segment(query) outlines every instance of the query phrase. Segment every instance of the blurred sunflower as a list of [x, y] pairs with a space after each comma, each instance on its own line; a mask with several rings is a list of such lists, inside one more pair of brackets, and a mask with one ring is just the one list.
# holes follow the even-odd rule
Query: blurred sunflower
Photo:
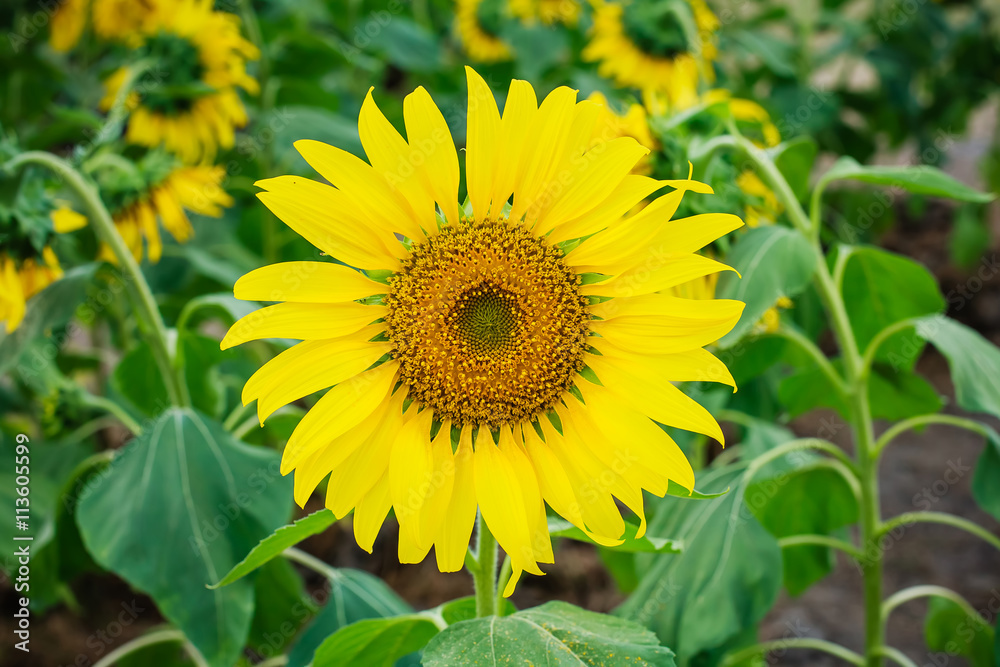
[[[326, 505], [339, 518], [354, 510], [355, 539], [368, 551], [391, 508], [400, 522], [399, 556], [402, 563], [422, 561], [433, 545], [442, 572], [462, 567], [477, 511], [509, 556], [514, 574], [504, 593], [509, 595], [522, 571], [541, 574], [537, 564], [554, 561], [543, 502], [603, 544], [618, 545], [626, 527], [614, 499], [618, 498], [640, 518], [639, 535], [645, 531], [642, 489], [663, 496], [670, 480], [692, 489], [694, 473], [680, 449], [656, 422], [724, 438], [715, 418], [672, 384], [708, 373], [734, 384], [723, 363], [702, 348], [733, 328], [745, 304], [735, 301], [682, 299], [661, 292], [669, 287], [728, 268], [694, 251], [743, 224], [736, 216], [716, 213], [671, 221], [685, 191], [711, 193], [711, 187], [691, 180], [660, 181], [629, 173], [648, 150], [626, 136], [590, 147], [600, 107], [559, 86], [538, 105], [530, 83], [512, 80], [502, 117], [486, 81], [467, 68], [469, 93], [465, 158], [468, 204], [459, 207], [459, 160], [446, 121], [426, 90], [419, 88], [404, 99], [405, 141], [378, 109], [369, 92], [360, 112], [359, 133], [370, 164], [340, 149], [314, 141], [297, 141], [297, 150], [333, 186], [291, 175], [261, 180], [259, 197], [278, 217], [324, 252], [362, 271], [327, 262], [293, 262], [263, 267], [239, 279], [234, 290], [238, 299], [280, 301], [236, 322], [221, 343], [223, 348], [266, 337], [304, 340], [257, 370], [243, 389], [244, 404], [256, 400], [261, 422], [281, 406], [332, 386], [298, 424], [283, 453], [281, 473], [295, 471], [294, 495], [301, 506], [328, 474]], [[638, 202], [665, 186], [675, 188], [632, 217], [621, 217]]]
[[503, 19], [505, 3], [500, 0], [456, 0], [455, 10], [457, 31], [464, 50], [471, 59], [478, 62], [497, 62], [512, 59], [511, 49], [497, 34]]
[[7, 333], [14, 331], [24, 319], [26, 303], [30, 298], [61, 277], [63, 273], [57, 257], [50, 247], [45, 246], [40, 255], [16, 259], [7, 252], [0, 253], [0, 322], [3, 322]]
[[159, 5], [165, 4], [163, 0], [92, 0], [91, 16], [94, 32], [103, 39], [142, 43], [144, 33], [150, 21], [155, 19]]
[[552, 25], [558, 22], [570, 26], [578, 24], [581, 11], [580, 1], [576, 0], [509, 0], [509, 7], [512, 14], [526, 24], [531, 24], [538, 20], [545, 25]]
[[[634, 139], [642, 146], [653, 152], [659, 149], [659, 143], [651, 133], [645, 108], [639, 104], [631, 104], [624, 114], [617, 113], [602, 93], [596, 91], [590, 95], [588, 99], [602, 107], [595, 129], [593, 140], [594, 144], [605, 142], [621, 137], [630, 137]], [[649, 175], [652, 170], [652, 164], [651, 155], [646, 155], [638, 161], [631, 172], [635, 174]]]
[[713, 38], [719, 22], [703, 0], [622, 0], [592, 0], [594, 7], [594, 22], [590, 41], [583, 52], [583, 59], [600, 62], [598, 73], [614, 80], [620, 86], [656, 91], [667, 96], [672, 104], [687, 106], [696, 101], [700, 80], [714, 80], [711, 64], [717, 53]]
[[[235, 15], [212, 10], [212, 0], [180, 0], [174, 3], [155, 3], [152, 14], [136, 35], [137, 46], [135, 58], [149, 60], [162, 79], [130, 93], [127, 102], [130, 113], [126, 136], [129, 142], [152, 147], [162, 145], [188, 163], [212, 160], [219, 147], [228, 148], [234, 144], [234, 129], [247, 123], [246, 111], [239, 97], [238, 87], [254, 95], [258, 89], [257, 83], [245, 70], [246, 61], [258, 57], [257, 49], [241, 36], [239, 18]], [[105, 96], [101, 103], [102, 110], [110, 109], [129, 72], [124, 66], [115, 72], [105, 81]]]
[[63, 53], [72, 49], [78, 42], [86, 26], [89, 4], [90, 0], [64, 0], [57, 8], [51, 17], [49, 43], [53, 50]]
[[[205, 216], [220, 217], [224, 207], [232, 206], [233, 200], [220, 185], [226, 173], [222, 166], [203, 166], [176, 167], [163, 179], [116, 210], [113, 214], [115, 225], [136, 261], [141, 261], [145, 242], [147, 258], [154, 264], [162, 257], [162, 241], [157, 219], [174, 239], [181, 243], [188, 241], [193, 235], [193, 229], [185, 210]], [[102, 247], [99, 259], [115, 263], [115, 258], [110, 248]]]

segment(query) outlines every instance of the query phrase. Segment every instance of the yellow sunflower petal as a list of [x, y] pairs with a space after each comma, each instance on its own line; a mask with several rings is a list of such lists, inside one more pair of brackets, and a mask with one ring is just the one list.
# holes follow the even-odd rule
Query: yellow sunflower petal
[[325, 394], [302, 419], [293, 432], [284, 450], [281, 465], [281, 474], [287, 474], [303, 459], [349, 430], [371, 415], [387, 395], [396, 377], [398, 362], [391, 361], [356, 376], [334, 387]]
[[554, 230], [547, 237], [550, 243], [556, 243], [593, 234], [602, 230], [619, 221], [619, 219], [644, 199], [660, 188], [664, 187], [665, 183], [645, 176], [637, 175], [629, 175], [624, 178], [615, 190], [596, 207], [576, 218], [555, 226]]
[[[500, 129], [500, 116], [493, 93], [482, 77], [470, 67], [466, 67], [468, 87], [468, 108], [466, 154], [466, 179], [468, 195], [471, 202], [474, 216], [483, 220], [490, 209], [490, 197], [497, 170], [496, 166], [502, 149], [498, 144]], [[502, 206], [502, 202], [497, 202], [498, 207]]]
[[234, 294], [237, 299], [263, 301], [288, 301], [304, 303], [333, 303], [351, 301], [387, 292], [387, 285], [372, 280], [360, 272], [346, 266], [325, 262], [294, 261], [275, 264], [262, 267], [242, 276], [235, 284]]
[[257, 399], [259, 420], [262, 424], [275, 410], [294, 401], [344, 381], [362, 372], [392, 350], [390, 343], [369, 342], [365, 337], [347, 336], [336, 339], [308, 341], [297, 344], [275, 357], [257, 371], [245, 384], [242, 394], [244, 406]]
[[475, 522], [477, 506], [471, 436], [472, 431], [471, 426], [467, 425], [462, 429], [457, 450], [454, 454], [454, 481], [452, 491], [441, 527], [437, 535], [434, 547], [438, 567], [443, 572], [455, 572], [463, 567], [468, 547]]
[[289, 302], [265, 307], [243, 317], [232, 326], [221, 343], [221, 349], [227, 349], [248, 341], [269, 338], [288, 338], [302, 340], [328, 339], [352, 334], [384, 316], [387, 310], [384, 306], [371, 306], [350, 302], [330, 304], [295, 303]]
[[388, 478], [388, 474], [383, 474], [379, 481], [365, 494], [357, 505], [353, 520], [353, 528], [357, 544], [368, 553], [372, 553], [373, 545], [378, 533], [386, 518], [391, 507]]
[[400, 525], [400, 538], [404, 532], [417, 546], [426, 542], [429, 550], [431, 539], [424, 539], [420, 532], [421, 525], [420, 517], [426, 496], [422, 487], [429, 483], [433, 469], [433, 458], [430, 433], [433, 411], [425, 410], [408, 420], [401, 431], [397, 435], [391, 450], [389, 465], [390, 492], [396, 517]]
[[518, 177], [518, 170], [527, 145], [528, 132], [537, 110], [537, 101], [534, 90], [528, 82], [520, 80], [512, 80], [505, 103], [501, 121], [499, 145], [502, 150], [503, 158], [498, 165], [491, 196], [494, 208], [502, 207], [513, 194]]
[[736, 271], [730, 267], [705, 256], [690, 254], [663, 254], [655, 260], [640, 264], [604, 282], [586, 285], [581, 288], [581, 294], [615, 297], [630, 297], [661, 291], [697, 278], [723, 271]]
[[409, 146], [413, 160], [422, 171], [425, 185], [429, 193], [441, 208], [448, 223], [457, 225], [459, 221], [458, 197], [459, 183], [459, 168], [458, 157], [452, 135], [443, 115], [427, 91], [423, 87], [419, 87], [404, 98], [404, 118]]
[[592, 345], [605, 356], [622, 362], [631, 367], [648, 366], [650, 371], [665, 380], [676, 382], [704, 381], [721, 383], [736, 388], [736, 383], [726, 365], [708, 350], [697, 348], [680, 353], [655, 355], [630, 351], [613, 344], [610, 340], [602, 338], [593, 338]]

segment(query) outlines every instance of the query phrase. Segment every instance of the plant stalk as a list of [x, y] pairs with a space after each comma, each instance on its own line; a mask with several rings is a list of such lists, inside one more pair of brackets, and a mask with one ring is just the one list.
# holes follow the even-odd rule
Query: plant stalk
[[492, 616], [497, 614], [497, 580], [498, 544], [480, 514], [477, 518], [477, 530], [478, 538], [476, 554], [471, 564], [466, 564], [473, 578], [477, 618]]
[[2, 170], [11, 171], [28, 164], [35, 164], [45, 167], [63, 179], [83, 203], [90, 221], [101, 240], [107, 244], [114, 254], [129, 290], [138, 319], [145, 329], [150, 347], [162, 374], [171, 404], [183, 407], [190, 404], [181, 370], [174, 365], [169, 349], [167, 331], [150, 288], [139, 267], [116, 228], [95, 187], [86, 181], [70, 163], [50, 153], [39, 151], [30, 151], [19, 154], [3, 165]]

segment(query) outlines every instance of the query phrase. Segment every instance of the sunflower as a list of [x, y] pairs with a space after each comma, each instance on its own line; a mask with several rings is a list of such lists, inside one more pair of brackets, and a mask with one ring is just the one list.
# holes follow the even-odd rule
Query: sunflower
[[696, 99], [700, 79], [711, 81], [714, 77], [710, 64], [716, 58], [716, 48], [712, 40], [719, 21], [702, 0], [658, 0], [653, 2], [600, 0], [593, 0], [595, 11], [591, 40], [582, 53], [585, 60], [600, 62], [598, 73], [614, 80], [619, 86], [657, 91], [667, 96], [673, 104], [689, 105]]
[[56, 256], [50, 247], [45, 246], [39, 257], [29, 257], [19, 261], [6, 253], [0, 253], [0, 322], [3, 322], [7, 333], [14, 331], [21, 323], [25, 314], [26, 303], [30, 298], [61, 277], [63, 272]]
[[[223, 208], [233, 205], [232, 199], [222, 188], [220, 184], [226, 172], [222, 166], [175, 167], [164, 179], [113, 212], [114, 223], [136, 261], [142, 261], [144, 239], [149, 262], [157, 263], [162, 255], [162, 241], [157, 218], [174, 239], [183, 244], [193, 236], [193, 229], [185, 210], [206, 216], [221, 217]], [[100, 253], [100, 259], [112, 262], [116, 261], [111, 249], [103, 246]], [[62, 230], [57, 227], [57, 231], [72, 231], [75, 227], [67, 225]]]
[[89, 0], [64, 0], [51, 16], [49, 43], [53, 50], [63, 53], [72, 49], [78, 42], [86, 25]]
[[498, 36], [497, 31], [502, 20], [503, 4], [500, 0], [455, 0], [456, 28], [465, 53], [473, 60], [480, 62], [497, 62], [512, 59], [511, 48]]
[[[668, 293], [674, 296], [687, 299], [714, 299], [718, 280], [718, 273], [697, 278], [670, 288]], [[793, 302], [788, 297], [780, 296], [772, 307], [765, 311], [758, 322], [754, 326], [754, 332], [758, 334], [773, 333], [778, 330], [781, 320], [781, 310], [793, 308]]]
[[[598, 104], [601, 108], [593, 139], [593, 143], [605, 142], [621, 137], [630, 137], [636, 140], [639, 144], [652, 152], [659, 149], [659, 143], [651, 133], [645, 108], [639, 104], [631, 104], [624, 114], [617, 113], [603, 94], [599, 92], [594, 92], [587, 99]], [[653, 169], [650, 154], [640, 159], [631, 172], [636, 174], [649, 175]]]
[[159, 5], [166, 4], [161, 0], [93, 0], [91, 12], [94, 33], [103, 39], [142, 43], [144, 33], [150, 26], [150, 22], [156, 18]]
[[579, 20], [581, 9], [580, 3], [576, 0], [510, 0], [509, 7], [512, 14], [523, 22], [530, 25], [539, 20], [543, 25], [552, 25], [558, 22], [568, 26], [576, 25]]
[[[543, 502], [604, 545], [619, 545], [626, 526], [614, 498], [636, 513], [645, 532], [642, 489], [663, 496], [670, 480], [692, 489], [692, 466], [658, 423], [724, 438], [715, 418], [672, 383], [698, 377], [731, 377], [723, 364], [703, 348], [733, 328], [745, 304], [736, 301], [683, 299], [662, 293], [674, 285], [728, 268], [694, 251], [743, 224], [738, 217], [720, 213], [670, 220], [685, 192], [710, 193], [712, 188], [691, 180], [659, 181], [629, 172], [648, 151], [628, 136], [590, 146], [601, 108], [563, 86], [538, 103], [530, 83], [512, 81], [502, 117], [487, 83], [467, 67], [469, 92], [466, 153], [467, 204], [459, 206], [459, 160], [443, 115], [423, 87], [404, 98], [403, 112], [408, 139], [403, 139], [376, 106], [370, 91], [360, 111], [359, 132], [369, 162], [318, 141], [298, 141], [295, 148], [333, 186], [292, 175], [261, 180], [259, 197], [278, 217], [324, 252], [355, 268], [328, 262], [293, 262], [262, 267], [239, 279], [234, 290], [238, 299], [278, 301], [236, 322], [221, 343], [224, 349], [258, 338], [290, 338], [304, 341], [281, 353], [251, 376], [243, 391], [244, 404], [256, 400], [261, 422], [279, 407], [331, 386], [299, 423], [283, 451], [281, 473], [294, 472], [294, 496], [301, 506], [328, 474], [326, 505], [339, 518], [353, 510], [356, 541], [368, 552], [391, 507], [400, 524], [399, 560], [419, 563], [433, 547], [441, 571], [462, 567], [477, 510], [510, 559], [514, 575], [503, 594], [510, 595], [521, 572], [542, 573], [537, 564], [554, 561]], [[664, 187], [674, 188], [634, 216], [622, 218], [636, 203]]]
[[[229, 148], [234, 144], [234, 129], [246, 125], [247, 117], [238, 89], [254, 94], [258, 91], [257, 83], [245, 70], [246, 60], [258, 57], [257, 49], [240, 35], [240, 21], [236, 15], [212, 10], [212, 0], [180, 0], [174, 3], [155, 3], [151, 15], [137, 35], [136, 59], [148, 59], [156, 64], [152, 73], [156, 78], [130, 94], [126, 103], [130, 113], [126, 136], [128, 142], [151, 147], [162, 145], [188, 163], [213, 160], [218, 147]], [[114, 72], [105, 82], [105, 96], [101, 103], [102, 110], [110, 109], [129, 72], [123, 67]]]

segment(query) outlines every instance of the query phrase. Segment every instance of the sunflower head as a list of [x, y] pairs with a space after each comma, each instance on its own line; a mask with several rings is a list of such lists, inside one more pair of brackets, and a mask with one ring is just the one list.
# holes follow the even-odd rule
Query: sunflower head
[[50, 244], [54, 241], [61, 222], [74, 214], [67, 209], [54, 205], [44, 193], [41, 181], [29, 178], [22, 183], [17, 196], [11, 207], [0, 205], [0, 292], [0, 321], [8, 333], [17, 328], [23, 319], [27, 300], [61, 277], [62, 271], [57, 257]]
[[[239, 19], [235, 15], [212, 10], [212, 3], [204, 0], [181, 0], [175, 3], [154, 2], [148, 15], [130, 38], [137, 57], [151, 63], [149, 72], [128, 98], [127, 107], [131, 112], [126, 133], [128, 142], [151, 147], [162, 145], [188, 163], [211, 161], [219, 147], [228, 148], [234, 144], [234, 129], [247, 123], [246, 112], [239, 97], [238, 88], [256, 94], [258, 82], [246, 73], [246, 61], [258, 57], [258, 50], [241, 36]], [[111, 108], [128, 76], [127, 68], [121, 68], [112, 74], [105, 83], [106, 94], [100, 105], [106, 110]]]
[[[644, 522], [642, 490], [662, 495], [671, 480], [692, 489], [693, 471], [678, 446], [656, 422], [723, 438], [712, 415], [674, 386], [677, 381], [712, 379], [734, 384], [724, 365], [703, 348], [735, 326], [742, 302], [675, 297], [670, 288], [728, 268], [694, 251], [743, 224], [735, 215], [712, 214], [672, 221], [684, 192], [712, 192], [706, 185], [689, 180], [659, 181], [630, 172], [649, 151], [629, 136], [594, 140], [602, 107], [561, 86], [539, 103], [529, 83], [512, 81], [502, 115], [486, 82], [469, 68], [469, 104], [465, 149], [467, 201], [459, 206], [460, 170], [449, 127], [426, 90], [419, 88], [403, 101], [406, 139], [389, 123], [368, 93], [359, 118], [359, 133], [369, 162], [317, 141], [297, 141], [299, 152], [332, 186], [292, 175], [259, 181], [261, 200], [281, 219], [327, 254], [344, 262], [294, 262], [263, 267], [237, 281], [237, 298], [277, 302], [234, 323], [222, 347], [271, 336], [303, 340], [262, 367], [244, 387], [243, 402], [257, 401], [261, 421], [289, 402], [330, 387], [300, 422], [282, 454], [282, 473], [295, 472], [295, 498], [301, 505], [328, 475], [326, 505], [339, 517], [354, 510], [355, 538], [368, 551], [390, 508], [400, 522], [400, 561], [420, 562], [433, 547], [442, 571], [461, 568], [477, 511], [511, 558], [513, 573], [507, 596], [522, 572], [541, 573], [538, 563], [553, 562], [544, 503], [605, 545], [619, 544], [626, 526], [614, 500], [620, 500]], [[663, 189], [671, 190], [632, 216], [628, 214], [638, 202]]]
[[650, 1], [628, 0], [595, 0], [595, 12], [591, 40], [583, 53], [585, 59], [599, 62], [599, 73], [612, 79], [621, 87], [632, 87], [647, 91], [655, 91], [667, 97], [674, 104], [689, 105], [696, 99], [700, 80], [711, 81], [714, 77], [711, 65], [717, 55], [713, 37], [719, 21], [702, 0], [654, 0]]
[[550, 25], [561, 23], [568, 26], [572, 26], [578, 23], [581, 11], [581, 6], [579, 0], [509, 0], [509, 8], [512, 15], [529, 25], [539, 21], [544, 25]]
[[502, 0], [455, 0], [456, 29], [464, 50], [471, 59], [478, 62], [497, 62], [511, 59], [513, 54], [509, 46], [500, 36], [500, 29], [507, 17], [506, 3]]

